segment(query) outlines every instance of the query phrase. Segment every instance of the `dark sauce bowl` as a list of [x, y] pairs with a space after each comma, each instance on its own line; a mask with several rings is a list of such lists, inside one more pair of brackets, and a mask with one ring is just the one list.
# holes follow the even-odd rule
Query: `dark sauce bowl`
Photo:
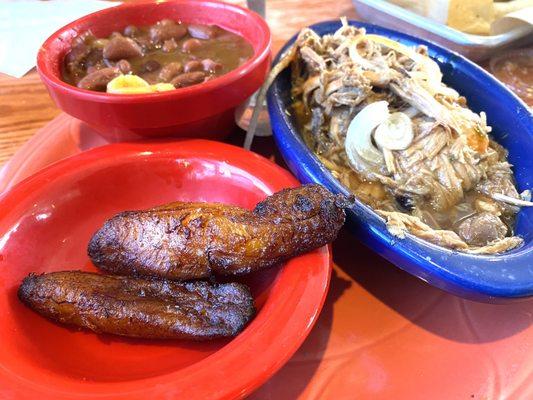
[[[525, 240], [521, 247], [499, 255], [473, 255], [450, 250], [432, 244], [409, 234], [403, 239], [391, 235], [387, 229], [384, 221], [368, 206], [359, 201], [348, 212], [348, 226], [364, 244], [400, 268], [435, 286], [459, 296], [478, 301], [498, 303], [530, 298], [533, 294], [533, 207], [522, 208], [516, 218], [515, 233]], [[350, 21], [350, 25], [366, 28], [367, 32], [385, 36], [410, 46], [423, 44], [428, 47], [430, 56], [438, 63], [443, 73], [445, 82], [467, 98], [469, 107], [476, 112], [485, 111], [494, 139], [509, 151], [509, 160], [513, 167], [518, 190], [533, 189], [533, 116], [525, 104], [502, 84], [481, 68], [459, 55], [429, 42], [404, 34], [370, 24]], [[348, 190], [332, 176], [330, 172], [304, 143], [294, 116], [285, 112], [291, 109], [290, 84], [290, 72], [288, 68], [275, 81], [268, 94], [268, 107], [275, 139], [280, 150], [290, 169], [300, 181], [320, 183], [334, 192], [348, 194]], [[310, 27], [321, 35], [335, 32], [342, 25], [337, 21], [326, 21]], [[296, 35], [285, 45], [280, 54], [294, 42]]]
[[[52, 98], [60, 109], [90, 125], [111, 141], [116, 141], [147, 137], [173, 136], [184, 137], [223, 138], [235, 128], [234, 110], [260, 87], [268, 72], [270, 57], [271, 35], [267, 24], [259, 15], [245, 8], [210, 0], [180, 0], [165, 2], [153, 1], [120, 5], [87, 15], [63, 27], [46, 40], [39, 51], [37, 59], [37, 69]], [[187, 23], [217, 25], [246, 39], [253, 46], [254, 54], [246, 63], [226, 74], [201, 84], [165, 92], [146, 94], [111, 94], [80, 89], [62, 81], [61, 68], [65, 54], [70, 50], [72, 39], [90, 29], [96, 37], [107, 37], [114, 31], [121, 30], [128, 25], [142, 26], [152, 24], [163, 19], [172, 19]]]

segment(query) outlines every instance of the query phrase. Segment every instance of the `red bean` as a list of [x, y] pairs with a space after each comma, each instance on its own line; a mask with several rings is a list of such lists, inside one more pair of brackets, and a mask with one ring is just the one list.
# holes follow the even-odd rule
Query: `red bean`
[[102, 67], [104, 63], [103, 58], [103, 53], [102, 49], [93, 48], [90, 52], [85, 58], [83, 62], [87, 67], [92, 66], [102, 65]]
[[142, 65], [141, 70], [144, 72], [151, 72], [155, 71], [161, 67], [160, 63], [154, 60], [149, 60]]
[[204, 71], [209, 72], [213, 72], [220, 71], [223, 67], [221, 63], [216, 62], [210, 59], [205, 59], [201, 61]]
[[102, 68], [99, 66], [89, 66], [86, 71], [87, 73], [87, 75], [92, 73]]
[[178, 75], [183, 71], [183, 67], [181, 63], [177, 62], [171, 62], [163, 67], [159, 73], [159, 79], [164, 82], [167, 82], [171, 81], [174, 77]]
[[117, 62], [115, 66], [119, 69], [121, 73], [126, 74], [130, 73], [132, 70], [131, 64], [128, 61], [124, 59], [122, 59]]
[[78, 82], [77, 87], [88, 90], [105, 91], [108, 82], [121, 74], [118, 68], [109, 67], [97, 70], [87, 75], [82, 79]]
[[187, 31], [186, 27], [173, 21], [164, 20], [151, 27], [149, 31], [150, 37], [153, 42], [160, 43], [173, 38], [177, 40], [186, 35]]
[[179, 75], [172, 79], [170, 83], [174, 85], [177, 89], [178, 88], [189, 86], [203, 82], [206, 76], [204, 72], [199, 71], [195, 72], [186, 73]]
[[162, 26], [176, 25], [176, 21], [169, 19], [164, 19], [159, 21], [156, 23]]
[[139, 28], [133, 25], [128, 25], [124, 30], [124, 35], [129, 37], [133, 37], [139, 32]]
[[218, 32], [218, 28], [213, 25], [197, 25], [193, 24], [188, 26], [188, 31], [190, 35], [194, 38], [201, 39], [211, 39], [217, 36]]
[[149, 49], [153, 48], [153, 44], [149, 37], [147, 36], [139, 36], [135, 38], [135, 40], [141, 47], [145, 49]]
[[116, 36], [103, 48], [103, 55], [106, 59], [111, 60], [115, 60], [126, 59], [142, 55], [142, 50], [140, 46], [132, 39], [121, 36]]
[[85, 32], [85, 33], [73, 39], [71, 49], [65, 56], [65, 60], [68, 71], [74, 72], [78, 69], [80, 69], [82, 63], [89, 54], [91, 53], [92, 49], [87, 43], [95, 39], [93, 35], [89, 32]]
[[204, 69], [202, 63], [198, 61], [194, 60], [187, 62], [184, 67], [184, 71], [187, 72], [201, 71]]
[[182, 50], [185, 52], [191, 52], [203, 46], [203, 43], [198, 39], [192, 38], [184, 41], [182, 45]]
[[162, 50], [165, 52], [170, 52], [174, 50], [178, 47], [178, 45], [175, 40], [175, 39], [171, 38], [173, 39], [165, 40], [162, 46]]

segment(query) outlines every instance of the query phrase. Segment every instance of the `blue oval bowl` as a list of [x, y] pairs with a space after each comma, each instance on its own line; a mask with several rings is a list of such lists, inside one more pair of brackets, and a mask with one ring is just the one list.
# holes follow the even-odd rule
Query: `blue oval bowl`
[[[388, 231], [383, 220], [369, 207], [358, 201], [348, 212], [348, 226], [364, 244], [400, 268], [433, 285], [459, 296], [479, 301], [499, 303], [526, 298], [533, 295], [533, 207], [522, 209], [517, 217], [515, 231], [525, 242], [522, 247], [500, 255], [493, 256], [471, 255], [450, 250], [434, 245], [410, 235], [403, 239], [392, 236]], [[533, 116], [524, 103], [487, 72], [461, 56], [429, 42], [404, 34], [370, 24], [350, 21], [350, 25], [366, 28], [367, 32], [386, 36], [410, 46], [423, 44], [428, 47], [430, 56], [438, 63], [444, 75], [444, 81], [467, 98], [469, 107], [476, 112], [485, 111], [495, 139], [509, 150], [509, 160], [514, 166], [514, 171], [519, 191], [533, 187]], [[334, 192], [348, 194], [348, 190], [337, 181], [305, 144], [299, 133], [295, 119], [290, 114], [290, 73], [287, 69], [275, 81], [268, 93], [268, 108], [275, 140], [288, 166], [300, 181], [320, 183]], [[310, 27], [320, 35], [332, 33], [342, 26], [339, 21], [326, 21]], [[296, 35], [282, 48], [275, 61], [294, 42]]]

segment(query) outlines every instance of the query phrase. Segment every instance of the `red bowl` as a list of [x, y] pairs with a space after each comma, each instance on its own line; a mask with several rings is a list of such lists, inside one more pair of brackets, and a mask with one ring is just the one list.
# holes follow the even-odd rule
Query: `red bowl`
[[265, 381], [288, 360], [309, 333], [322, 307], [330, 277], [330, 253], [326, 246], [287, 262], [283, 267], [268, 270], [238, 279], [250, 285], [258, 312], [249, 325], [235, 339], [196, 343], [183, 341], [142, 341], [70, 329], [50, 322], [24, 306], [17, 298], [16, 291], [23, 277], [32, 272], [38, 273], [70, 269], [96, 270], [86, 255], [87, 240], [106, 219], [122, 210], [144, 208], [176, 200], [225, 202], [251, 208], [267, 195], [286, 187], [297, 186], [298, 182], [286, 171], [258, 155], [230, 145], [202, 140], [186, 140], [172, 143], [125, 143], [109, 145], [60, 161], [20, 183], [0, 198], [0, 336], [0, 398], [13, 399], [67, 400], [82, 399], [227, 399], [244, 397]]
[[[235, 127], [234, 110], [258, 89], [264, 80], [269, 68], [271, 35], [267, 24], [259, 15], [245, 8], [210, 0], [190, 1], [178, 1], [125, 4], [90, 14], [67, 25], [56, 32], [44, 42], [37, 56], [37, 69], [53, 100], [65, 112], [88, 123], [109, 139], [114, 141], [157, 136], [178, 136], [220, 138], [225, 136]], [[90, 29], [97, 37], [105, 37], [117, 30], [121, 30], [128, 25], [148, 25], [165, 18], [180, 20], [186, 23], [214, 24], [240, 35], [250, 42], [254, 50], [254, 56], [240, 67], [222, 76], [202, 84], [161, 93], [129, 95], [110, 94], [80, 89], [61, 80], [61, 67], [65, 54], [70, 50], [72, 38]]]

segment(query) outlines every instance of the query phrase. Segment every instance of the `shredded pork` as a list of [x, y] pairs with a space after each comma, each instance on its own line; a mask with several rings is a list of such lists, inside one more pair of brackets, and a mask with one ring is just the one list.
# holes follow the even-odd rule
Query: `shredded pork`
[[[384, 218], [391, 233], [403, 237], [407, 232], [442, 247], [479, 254], [500, 253], [519, 246], [523, 239], [512, 235], [513, 218], [519, 208], [498, 200], [498, 193], [514, 200], [520, 198], [514, 184], [514, 177], [504, 149], [489, 138], [490, 128], [483, 113], [477, 114], [466, 107], [466, 100], [441, 81], [442, 75], [437, 64], [428, 57], [426, 48], [411, 49], [383, 37], [366, 34], [364, 30], [350, 26], [345, 22], [336, 33], [321, 37], [308, 28], [303, 30], [283, 61], [283, 68], [291, 60], [294, 107], [307, 143], [336, 178]], [[359, 151], [360, 141], [355, 131], [356, 151], [348, 150], [347, 136], [352, 121], [367, 105], [384, 100], [390, 113], [403, 113], [409, 117], [412, 128], [412, 140], [408, 147], [398, 150], [377, 146], [375, 136], [365, 145], [373, 147], [367, 152]], [[492, 213], [487, 221], [494, 222], [498, 235], [484, 235], [470, 230], [480, 228], [472, 219], [481, 213]], [[373, 115], [368, 122], [383, 116]], [[469, 237], [476, 237], [476, 242], [469, 242]]]

